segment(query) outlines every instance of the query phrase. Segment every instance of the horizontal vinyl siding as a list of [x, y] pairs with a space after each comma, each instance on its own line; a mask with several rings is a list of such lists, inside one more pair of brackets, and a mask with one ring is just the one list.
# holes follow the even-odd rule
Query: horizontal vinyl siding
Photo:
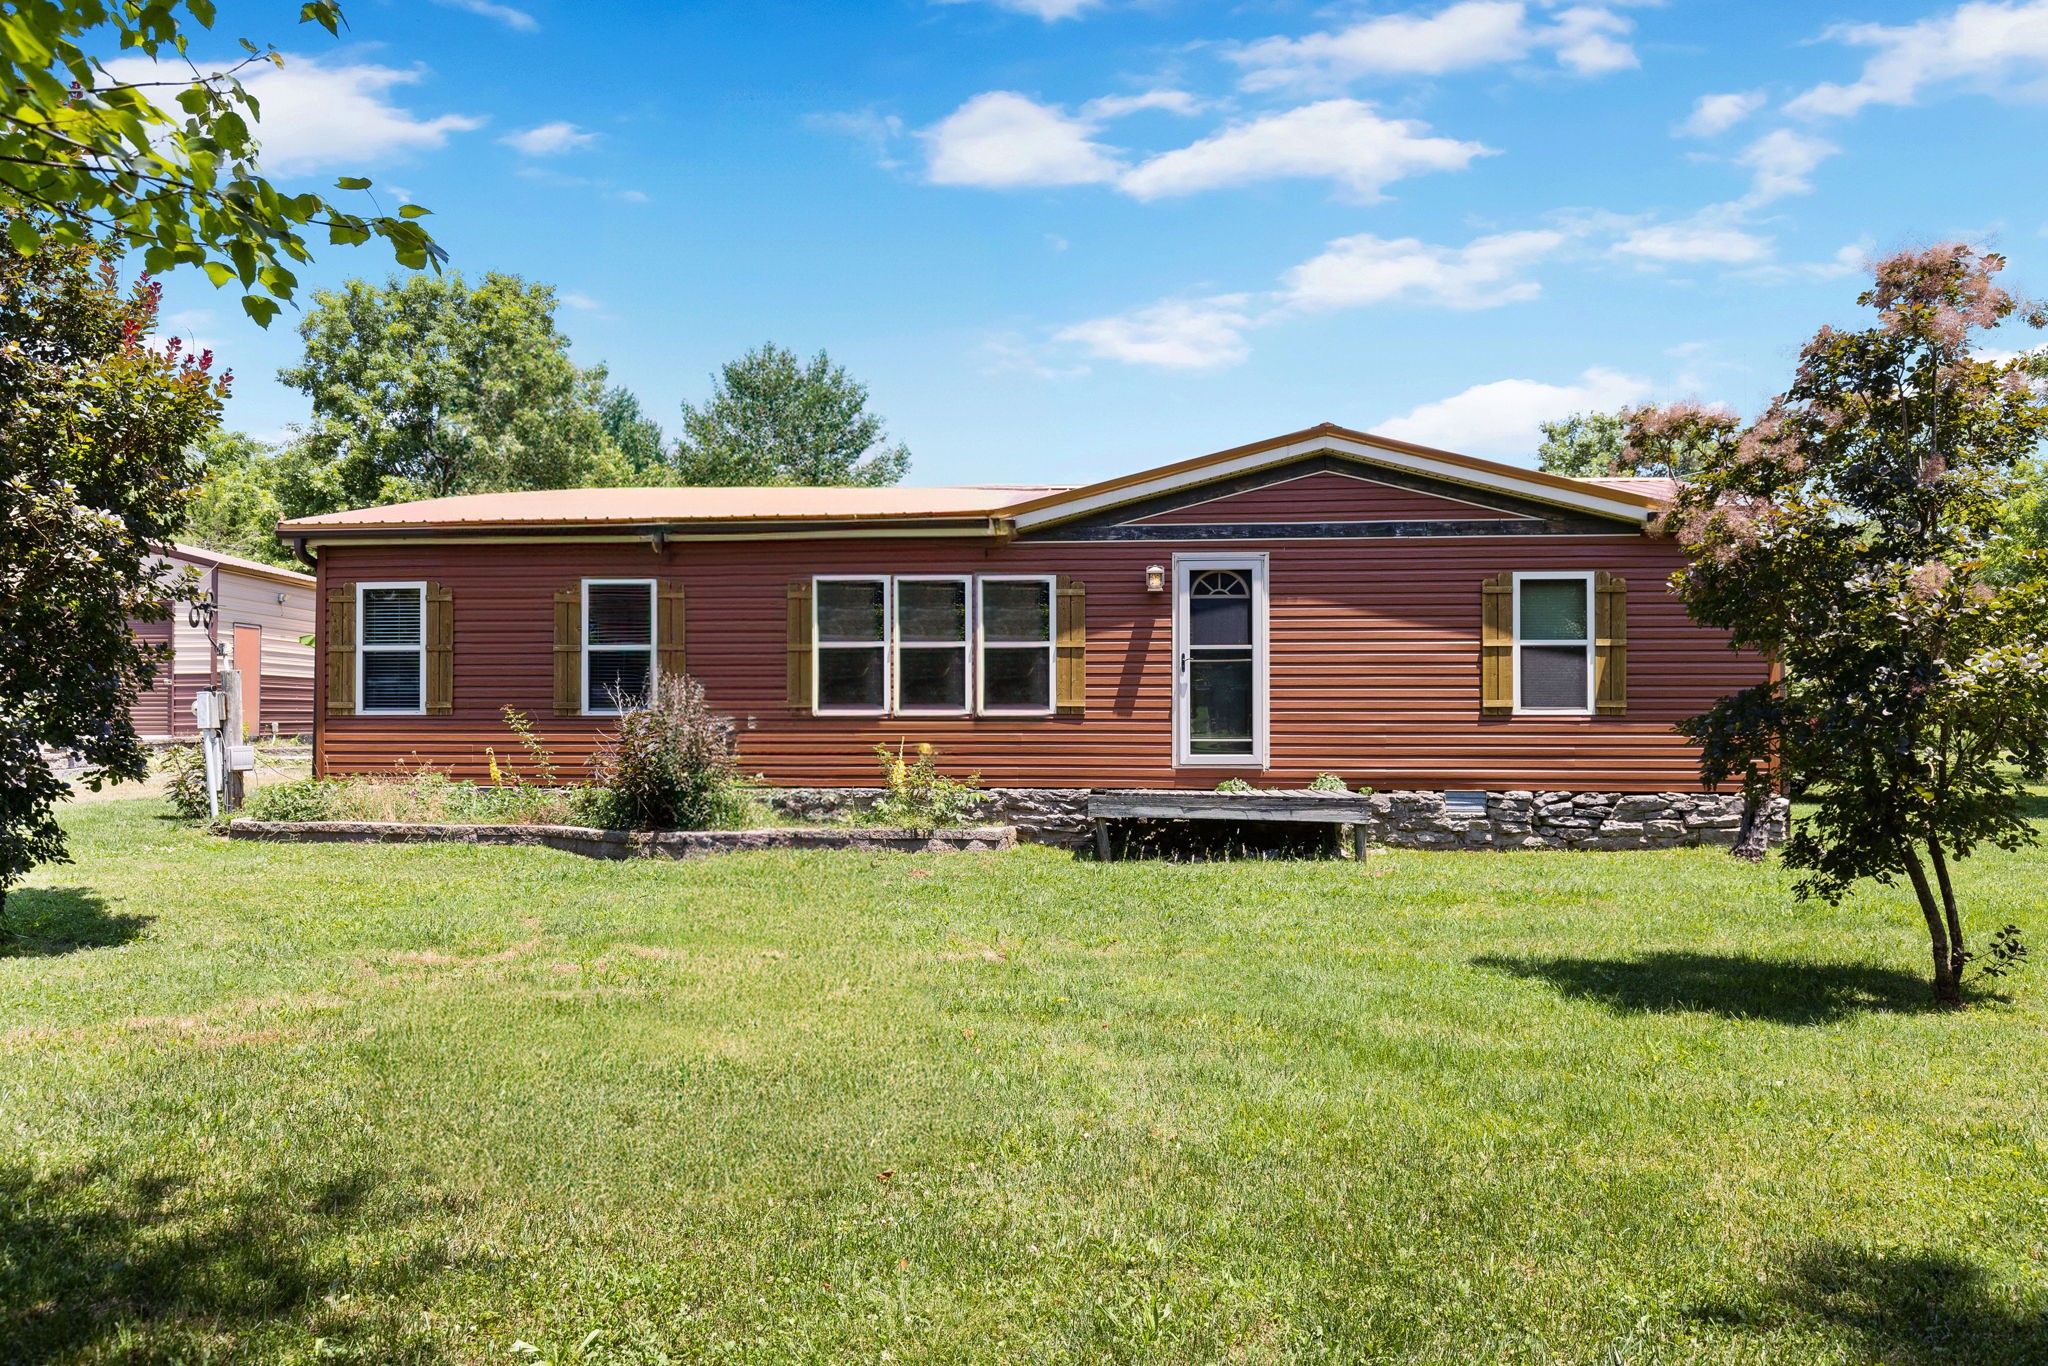
[[1361, 478], [1324, 471], [1139, 519], [1137, 525], [1183, 525], [1209, 523], [1273, 523], [1362, 522], [1392, 520], [1463, 520], [1512, 518], [1515, 514]]
[[[567, 773], [580, 774], [605, 720], [552, 716], [552, 592], [583, 577], [662, 577], [686, 584], [688, 665], [718, 709], [738, 719], [744, 766], [780, 784], [865, 784], [874, 780], [873, 746], [903, 739], [939, 743], [950, 771], [978, 770], [992, 786], [1210, 786], [1231, 773], [1294, 784], [1327, 770], [1383, 788], [1564, 788], [1649, 792], [1696, 787], [1696, 754], [1671, 728], [1721, 694], [1761, 680], [1766, 668], [1690, 622], [1664, 584], [1680, 557], [1670, 543], [1622, 536], [1256, 543], [1271, 559], [1271, 767], [1264, 771], [1173, 768], [1171, 754], [1172, 595], [1144, 592], [1144, 566], [1169, 562], [1172, 544], [1017, 542], [1004, 546], [943, 540], [673, 543], [660, 555], [644, 545], [327, 547], [321, 558], [322, 584], [423, 578], [452, 588], [455, 619], [455, 708], [449, 717], [332, 717], [323, 725], [319, 753], [326, 772], [372, 772], [425, 764], [479, 777], [493, 746], [502, 762], [520, 749], [499, 718], [504, 705], [529, 712]], [[1088, 714], [1030, 719], [815, 717], [790, 712], [785, 700], [786, 588], [789, 579], [824, 573], [1062, 573], [1087, 584]], [[1616, 571], [1630, 580], [1630, 714], [1619, 718], [1500, 718], [1479, 716], [1480, 581], [1504, 570]]]

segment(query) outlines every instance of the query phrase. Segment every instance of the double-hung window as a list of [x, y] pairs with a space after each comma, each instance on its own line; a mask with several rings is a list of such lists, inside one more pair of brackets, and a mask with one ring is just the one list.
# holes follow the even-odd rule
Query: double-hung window
[[359, 714], [425, 714], [425, 583], [398, 584], [361, 584], [358, 588], [357, 694]]
[[815, 707], [820, 712], [881, 713], [889, 708], [889, 656], [890, 580], [885, 577], [820, 577], [814, 581], [814, 629]]
[[959, 714], [968, 710], [968, 659], [970, 638], [969, 581], [966, 577], [899, 576], [894, 580], [895, 710], [902, 714]]
[[656, 584], [651, 580], [585, 580], [583, 586], [583, 709], [586, 714], [615, 715], [652, 697], [654, 687], [655, 609]]
[[1049, 576], [1012, 577], [984, 576], [978, 580], [978, 709], [985, 713], [1041, 714], [1053, 711], [1054, 647], [1054, 580]]
[[1514, 644], [1517, 713], [1589, 715], [1593, 709], [1593, 575], [1579, 574], [1519, 574], [1515, 575]]

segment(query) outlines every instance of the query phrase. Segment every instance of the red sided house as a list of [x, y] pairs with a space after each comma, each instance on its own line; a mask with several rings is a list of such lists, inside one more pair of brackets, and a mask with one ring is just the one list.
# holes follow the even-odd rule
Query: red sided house
[[1683, 555], [1649, 523], [1672, 489], [1664, 480], [1575, 480], [1326, 426], [1082, 487], [600, 489], [463, 496], [286, 521], [279, 532], [318, 566], [320, 669], [316, 770], [333, 776], [428, 764], [474, 778], [509, 747], [501, 707], [527, 711], [568, 771], [581, 764], [625, 696], [687, 671], [738, 724], [744, 765], [778, 786], [873, 786], [875, 744], [927, 740], [942, 746], [946, 768], [999, 788], [1213, 787], [1224, 778], [1299, 787], [1324, 770], [1382, 790], [1530, 790], [1617, 794], [1697, 791], [1696, 758], [1673, 724], [1766, 674], [1766, 664], [1691, 621], [1666, 586]]

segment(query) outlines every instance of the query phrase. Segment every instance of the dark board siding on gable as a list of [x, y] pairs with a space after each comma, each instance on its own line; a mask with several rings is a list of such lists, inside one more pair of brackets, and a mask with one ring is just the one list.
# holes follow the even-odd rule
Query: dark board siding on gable
[[[604, 721], [552, 716], [552, 592], [583, 577], [673, 577], [688, 586], [688, 664], [716, 707], [740, 720], [744, 765], [780, 784], [872, 785], [875, 744], [927, 740], [942, 746], [949, 771], [979, 770], [988, 785], [1210, 787], [1233, 771], [1173, 768], [1170, 731], [1171, 595], [1144, 592], [1144, 567], [1170, 561], [1171, 545], [874, 539], [669, 544], [659, 555], [646, 545], [331, 545], [320, 553], [323, 586], [368, 579], [427, 579], [451, 586], [455, 619], [454, 713], [445, 717], [330, 717], [321, 728], [318, 759], [325, 773], [375, 772], [428, 763], [467, 777], [484, 776], [490, 746], [502, 763], [520, 752], [498, 713], [507, 704], [529, 713], [570, 776], [581, 776]], [[1695, 753], [1671, 727], [1721, 694], [1763, 679], [1767, 668], [1689, 621], [1664, 586], [1680, 555], [1669, 542], [1625, 536], [1258, 543], [1271, 561], [1272, 768], [1244, 775], [1265, 783], [1302, 783], [1326, 769], [1381, 788], [1683, 790], [1697, 786]], [[792, 576], [864, 573], [1014, 572], [1071, 574], [1087, 585], [1087, 715], [1023, 719], [814, 717], [789, 710], [785, 689], [786, 589]], [[1478, 714], [1480, 581], [1503, 570], [1606, 569], [1630, 579], [1630, 714], [1620, 718], [1483, 718]]]

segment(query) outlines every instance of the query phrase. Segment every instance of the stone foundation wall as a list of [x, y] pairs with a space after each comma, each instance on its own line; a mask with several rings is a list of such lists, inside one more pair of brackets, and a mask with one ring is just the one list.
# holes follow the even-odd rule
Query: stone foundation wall
[[[1620, 794], [1526, 791], [1488, 792], [1484, 814], [1452, 808], [1442, 792], [1400, 791], [1374, 794], [1369, 801], [1376, 818], [1369, 839], [1380, 845], [1429, 849], [1517, 849], [1570, 848], [1608, 850], [1734, 845], [1739, 835], [1743, 805], [1740, 796], [1696, 793]], [[1089, 836], [1086, 789], [992, 789], [985, 791], [967, 819], [1016, 827], [1020, 840], [1074, 846]], [[797, 788], [768, 791], [769, 805], [795, 819], [824, 820], [873, 807], [881, 789]], [[1763, 816], [1770, 842], [1779, 844], [1786, 837], [1789, 803], [1774, 797]]]

